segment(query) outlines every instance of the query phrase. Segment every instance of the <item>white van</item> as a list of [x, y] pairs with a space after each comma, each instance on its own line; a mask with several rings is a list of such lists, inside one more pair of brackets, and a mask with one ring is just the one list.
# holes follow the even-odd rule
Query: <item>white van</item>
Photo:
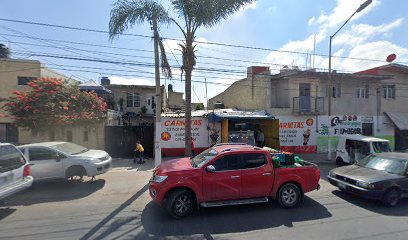
[[0, 200], [5, 198], [20, 191], [30, 188], [33, 182], [33, 178], [30, 174], [30, 167], [28, 163], [24, 157], [21, 151], [17, 149], [14, 145], [6, 143], [0, 143]]
[[342, 165], [345, 163], [353, 163], [362, 158], [368, 155], [375, 153], [387, 152], [391, 152], [390, 146], [389, 144], [389, 140], [382, 139], [369, 136], [357, 135], [343, 135], [339, 137], [336, 153], [336, 162], [338, 165]]

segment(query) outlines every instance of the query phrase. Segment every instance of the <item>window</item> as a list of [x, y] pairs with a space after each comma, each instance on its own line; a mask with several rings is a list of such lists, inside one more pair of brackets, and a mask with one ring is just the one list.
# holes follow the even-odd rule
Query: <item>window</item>
[[356, 97], [359, 98], [368, 98], [368, 88], [366, 87], [359, 87], [358, 89], [357, 87]]
[[140, 94], [136, 93], [127, 93], [127, 107], [140, 107]]
[[0, 146], [0, 173], [13, 170], [18, 168], [25, 164], [25, 161], [23, 157], [15, 148], [15, 147], [8, 145], [4, 145], [6, 146]]
[[82, 132], [84, 133], [83, 138], [84, 141], [88, 141], [89, 139], [89, 132], [87, 131]]
[[256, 168], [262, 166], [266, 164], [266, 159], [264, 154], [243, 154], [243, 167], [241, 168], [245, 169]]
[[72, 142], [72, 137], [73, 139], [72, 132], [73, 131], [68, 131], [67, 130], [66, 135], [67, 142]]
[[[332, 86], [332, 88], [331, 88], [332, 90], [331, 92], [332, 96], [330, 97], [335, 98], [340, 98], [341, 96], [341, 88], [338, 84], [338, 86]], [[327, 92], [326, 90], [326, 94], [328, 97], [328, 90]], [[327, 90], [327, 88], [325, 89]]]
[[239, 159], [239, 155], [235, 155], [237, 154], [233, 155], [227, 155], [222, 157], [214, 162], [213, 166], [215, 167], [215, 171], [221, 171], [236, 170], [240, 168]]
[[29, 151], [30, 161], [47, 160], [56, 159], [57, 153], [53, 151], [47, 149], [39, 148], [30, 148]]
[[384, 85], [383, 88], [383, 98], [388, 99], [395, 99], [395, 85]]
[[18, 79], [18, 85], [26, 85], [31, 81], [35, 80], [37, 78], [33, 77], [23, 77], [19, 76], [17, 77]]

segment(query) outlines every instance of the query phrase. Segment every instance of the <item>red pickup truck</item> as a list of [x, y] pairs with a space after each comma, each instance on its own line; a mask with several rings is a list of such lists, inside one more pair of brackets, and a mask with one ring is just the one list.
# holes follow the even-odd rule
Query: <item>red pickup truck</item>
[[305, 162], [286, 165], [282, 162], [281, 166], [276, 154], [264, 149], [244, 144], [220, 144], [206, 150], [193, 158], [183, 158], [166, 161], [155, 169], [149, 185], [149, 192], [154, 201], [165, 208], [174, 217], [178, 218], [187, 216], [199, 207], [210, 207], [258, 203], [267, 202], [270, 198], [277, 199], [280, 205], [287, 208], [296, 206], [302, 202], [303, 194], [310, 191], [319, 189], [320, 171], [316, 165]]

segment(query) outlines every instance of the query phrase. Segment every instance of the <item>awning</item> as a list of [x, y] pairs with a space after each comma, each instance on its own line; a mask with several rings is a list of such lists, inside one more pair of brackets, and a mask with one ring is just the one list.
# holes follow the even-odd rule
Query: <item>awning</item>
[[269, 119], [273, 119], [275, 118], [265, 111], [246, 111], [231, 109], [221, 109], [209, 114], [209, 117], [210, 121], [221, 121], [221, 119], [238, 120], [252, 120]]
[[384, 112], [386, 116], [390, 118], [390, 119], [394, 124], [395, 126], [399, 128], [399, 130], [408, 130], [408, 113], [404, 113], [388, 112]]

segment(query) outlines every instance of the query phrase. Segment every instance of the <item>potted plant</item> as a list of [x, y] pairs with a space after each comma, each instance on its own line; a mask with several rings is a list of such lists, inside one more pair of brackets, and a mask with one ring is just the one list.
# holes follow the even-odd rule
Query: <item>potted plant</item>
[[146, 114], [147, 110], [146, 106], [142, 106], [140, 110], [140, 114], [142, 115]]

